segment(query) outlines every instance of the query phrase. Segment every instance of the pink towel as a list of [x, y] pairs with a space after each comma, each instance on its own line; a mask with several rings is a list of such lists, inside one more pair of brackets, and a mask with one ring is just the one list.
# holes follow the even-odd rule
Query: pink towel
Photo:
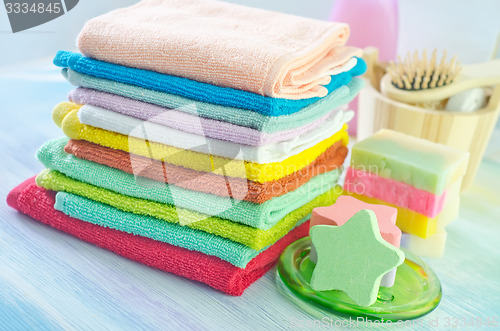
[[210, 0], [144, 0], [130, 7], [116, 10], [88, 21], [82, 30], [77, 41], [80, 51], [86, 56], [112, 63], [169, 74], [224, 87], [230, 87], [276, 98], [299, 99], [325, 96], [328, 90], [322, 86], [330, 82], [331, 76], [349, 69], [344, 64], [354, 56], [361, 56], [361, 49], [343, 46], [349, 37], [349, 30], [346, 24], [322, 21]]
[[78, 104], [87, 104], [107, 109], [112, 111], [172, 128], [208, 137], [247, 145], [260, 146], [290, 140], [316, 128], [326, 121], [330, 116], [334, 116], [342, 109], [346, 109], [345, 105], [331, 111], [315, 121], [306, 123], [300, 127], [292, 129], [270, 133], [263, 132], [247, 127], [237, 125], [227, 122], [196, 116], [182, 111], [166, 108], [156, 105], [92, 89], [82, 88], [80, 87], [70, 92], [69, 96], [69, 100]]
[[36, 186], [34, 177], [27, 180], [12, 190], [7, 197], [7, 203], [17, 210], [39, 221], [78, 238], [114, 252], [127, 258], [161, 270], [173, 273], [183, 277], [204, 283], [227, 294], [238, 296], [242, 294], [246, 288], [265, 274], [275, 263], [284, 249], [292, 242], [306, 236], [308, 232], [309, 222], [302, 224], [249, 262], [246, 268], [239, 268], [216, 257], [170, 245], [165, 243], [88, 223], [68, 216], [54, 209], [55, 193]]

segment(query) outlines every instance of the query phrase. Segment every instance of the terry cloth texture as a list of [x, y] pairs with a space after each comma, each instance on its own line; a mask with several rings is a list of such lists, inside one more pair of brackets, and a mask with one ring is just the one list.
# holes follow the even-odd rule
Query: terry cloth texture
[[105, 130], [122, 134], [128, 136], [168, 145], [179, 148], [207, 154], [262, 164], [282, 161], [291, 156], [296, 155], [328, 138], [334, 133], [340, 131], [344, 125], [352, 119], [354, 112], [350, 111], [339, 111], [314, 130], [309, 131], [290, 140], [261, 146], [250, 146], [223, 140], [215, 139], [170, 128], [151, 122], [138, 119], [102, 108], [87, 105], [81, 106], [72, 103], [66, 102], [61, 104], [66, 109], [78, 109], [77, 115], [81, 123]]
[[[295, 113], [276, 117], [266, 116], [257, 112], [233, 107], [222, 106], [206, 102], [196, 101], [176, 95], [152, 90], [111, 80], [104, 79], [79, 73], [70, 69], [63, 69], [62, 73], [69, 82], [74, 85], [98, 90], [158, 105], [163, 107], [176, 109], [180, 111], [203, 117], [248, 127], [264, 132], [276, 132], [300, 127], [321, 117], [335, 109], [352, 101], [364, 85], [364, 81], [359, 78], [355, 78], [348, 84], [340, 87], [328, 95]], [[367, 68], [365, 64], [361, 73]]]
[[37, 185], [53, 191], [62, 191], [84, 197], [114, 207], [123, 211], [140, 215], [151, 216], [161, 220], [173, 223], [178, 223], [184, 218], [191, 218], [197, 221], [185, 225], [188, 227], [216, 235], [240, 243], [253, 249], [259, 250], [275, 242], [287, 233], [303, 218], [308, 218], [313, 208], [330, 205], [335, 202], [342, 191], [339, 186], [334, 190], [330, 190], [297, 209], [289, 213], [274, 226], [266, 231], [217, 217], [213, 217], [177, 207], [148, 200], [130, 197], [108, 190], [72, 179], [56, 171], [45, 170], [36, 177]]
[[[311, 122], [305, 124], [296, 128], [272, 133], [263, 132], [244, 126], [198, 116], [182, 111], [175, 109], [171, 109], [125, 97], [92, 89], [84, 88], [80, 87], [71, 91], [68, 97], [70, 101], [80, 105], [90, 105], [110, 110], [139, 119], [159, 124], [166, 127], [212, 138], [229, 141], [246, 145], [257, 146], [265, 145], [293, 139], [320, 126], [327, 120], [335, 116], [338, 111], [346, 109], [346, 105], [340, 107]], [[197, 110], [192, 108], [191, 113]], [[194, 103], [190, 106], [195, 107]]]
[[[186, 189], [177, 186], [156, 181], [142, 177], [135, 178], [134, 175], [96, 163], [77, 158], [64, 152], [64, 146], [68, 143], [65, 137], [48, 142], [39, 149], [37, 156], [40, 161], [46, 168], [58, 171], [76, 180], [111, 190], [115, 192], [130, 196], [164, 203], [210, 215], [217, 216], [265, 230], [269, 229], [290, 212], [309, 202], [318, 196], [335, 187], [339, 176], [340, 169], [332, 171], [313, 177], [310, 181], [287, 194], [272, 199], [262, 204], [255, 204], [247, 201], [219, 196]], [[190, 222], [194, 221], [186, 216], [185, 220]]]
[[[75, 195], [59, 191], [56, 195], [56, 200], [54, 208], [69, 216], [104, 227], [108, 227], [121, 231], [141, 236], [191, 250], [218, 257], [240, 268], [245, 268], [248, 263], [261, 252], [230, 240], [201, 231], [173, 223], [163, 221], [153, 217], [144, 216], [132, 213], [124, 212], [111, 206]], [[308, 219], [303, 219], [304, 223]]]
[[70, 140], [63, 150], [68, 153], [72, 154], [79, 158], [105, 165], [128, 173], [162, 182], [173, 184], [184, 188], [226, 197], [237, 196], [251, 202], [260, 204], [274, 197], [282, 195], [294, 190], [310, 180], [314, 176], [336, 169], [342, 165], [349, 150], [341, 142], [337, 142], [329, 148], [314, 161], [300, 170], [280, 179], [263, 183], [255, 182], [240, 178], [226, 177], [197, 171], [132, 154], [91, 143], [83, 140]]
[[348, 142], [347, 124], [340, 131], [310, 148], [296, 155], [290, 157], [280, 162], [267, 163], [263, 164], [215, 156], [208, 154], [191, 151], [128, 136], [81, 124], [78, 118], [76, 109], [72, 109], [63, 103], [55, 107], [53, 114], [53, 121], [62, 128], [65, 135], [72, 139], [83, 140], [138, 155], [203, 172], [226, 176], [243, 178], [262, 183], [282, 178], [305, 167], [311, 163], [337, 141], [341, 141], [346, 146]]
[[33, 178], [27, 180], [12, 190], [7, 197], [7, 201], [10, 206], [34, 219], [80, 239], [140, 263], [193, 280], [204, 283], [227, 294], [237, 296], [242, 295], [245, 289], [265, 274], [275, 263], [288, 244], [308, 235], [309, 221], [291, 231], [284, 237], [250, 261], [244, 269], [235, 266], [216, 257], [178, 247], [144, 237], [138, 236], [93, 224], [69, 217], [53, 208], [55, 201], [55, 193], [36, 186]]
[[112, 11], [87, 22], [79, 35], [77, 43], [81, 52], [93, 58], [134, 67], [166, 73], [224, 87], [239, 89], [273, 97], [300, 99], [325, 95], [326, 91], [321, 87], [329, 82], [329, 76], [354, 55], [361, 56], [361, 50], [351, 47], [342, 47], [349, 37], [349, 28], [347, 24], [322, 21], [222, 2], [202, 0], [145, 0], [133, 6]]
[[[64, 68], [69, 68], [78, 72], [92, 76], [141, 87], [146, 89], [173, 94], [187, 98], [192, 102], [197, 101], [249, 110], [268, 116], [276, 116], [292, 114], [322, 99], [317, 97], [300, 100], [290, 100], [267, 97], [239, 90], [224, 88], [187, 79], [144, 70], [131, 68], [87, 58], [77, 53], [59, 51], [54, 59], [54, 65]], [[331, 82], [324, 87], [328, 94], [349, 83], [354, 76], [364, 73], [366, 66], [362, 59], [357, 59], [358, 64], [349, 71], [331, 77]]]

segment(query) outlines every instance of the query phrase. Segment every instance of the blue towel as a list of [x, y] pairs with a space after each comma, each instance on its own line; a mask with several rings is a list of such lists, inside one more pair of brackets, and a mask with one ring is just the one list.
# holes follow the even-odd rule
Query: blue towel
[[[194, 100], [255, 111], [267, 116], [276, 116], [292, 114], [321, 99], [316, 97], [307, 99], [295, 100], [268, 97], [245, 91], [228, 88], [224, 88], [183, 78], [140, 69], [132, 68], [88, 58], [78, 53], [59, 51], [54, 58], [54, 65], [64, 68], [68, 67], [78, 72], [101, 78], [108, 79], [149, 89], [179, 95]], [[329, 93], [349, 83], [353, 76], [362, 75], [366, 70], [366, 63], [359, 57], [357, 65], [349, 71], [331, 77], [331, 81], [326, 87]]]

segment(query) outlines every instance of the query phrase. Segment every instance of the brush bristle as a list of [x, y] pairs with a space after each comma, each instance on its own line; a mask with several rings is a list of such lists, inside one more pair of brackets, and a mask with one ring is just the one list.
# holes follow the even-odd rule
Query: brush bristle
[[397, 62], [390, 62], [387, 71], [391, 77], [392, 84], [399, 89], [412, 90], [419, 90], [437, 88], [449, 84], [455, 80], [461, 69], [460, 65], [455, 56], [451, 59], [450, 63], [446, 63], [446, 51], [444, 51], [441, 59], [438, 64], [437, 57], [437, 50], [434, 50], [430, 58], [427, 58], [427, 51], [424, 49], [421, 58], [416, 50], [412, 56], [409, 52], [403, 61], [398, 55]]

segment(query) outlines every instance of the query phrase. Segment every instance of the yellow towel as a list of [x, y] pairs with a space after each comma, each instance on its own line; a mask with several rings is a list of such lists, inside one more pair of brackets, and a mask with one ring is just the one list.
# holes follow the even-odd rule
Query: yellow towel
[[210, 172], [218, 175], [242, 178], [262, 183], [279, 179], [297, 171], [303, 168], [311, 163], [337, 141], [341, 141], [346, 146], [348, 142], [347, 125], [335, 134], [312, 147], [296, 155], [290, 157], [280, 162], [262, 164], [225, 158], [178, 148], [158, 143], [132, 137], [82, 124], [77, 117], [79, 106], [69, 102], [63, 102], [56, 106], [53, 112], [53, 120], [70, 139], [83, 140], [138, 155], [158, 160], [191, 169], [204, 172]]

